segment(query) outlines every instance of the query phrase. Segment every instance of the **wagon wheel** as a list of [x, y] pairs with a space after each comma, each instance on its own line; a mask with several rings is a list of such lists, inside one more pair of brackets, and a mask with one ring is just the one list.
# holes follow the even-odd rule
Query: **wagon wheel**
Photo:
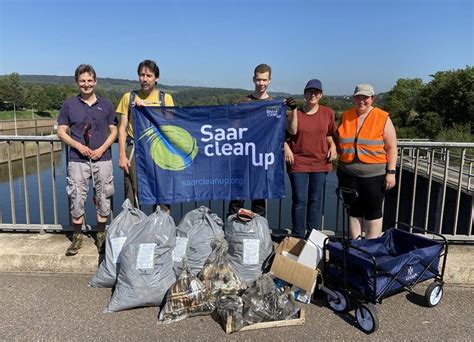
[[370, 334], [374, 332], [378, 329], [379, 323], [378, 317], [376, 313], [375, 305], [370, 303], [368, 304], [362, 304], [356, 309], [355, 314], [356, 320], [360, 327], [366, 334]]
[[443, 285], [439, 283], [435, 282], [432, 282], [428, 287], [425, 292], [425, 301], [427, 306], [429, 307], [433, 307], [437, 305], [438, 305], [442, 298], [443, 294]]
[[333, 298], [331, 295], [327, 294], [327, 301], [329, 306], [336, 312], [345, 312], [348, 310], [349, 306], [349, 297], [344, 293], [338, 290], [332, 290], [337, 296], [337, 298]]

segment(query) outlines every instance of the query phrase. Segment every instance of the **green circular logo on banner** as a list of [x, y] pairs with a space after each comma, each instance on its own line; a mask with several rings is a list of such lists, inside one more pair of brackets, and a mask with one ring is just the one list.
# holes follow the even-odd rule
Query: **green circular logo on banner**
[[147, 142], [150, 142], [150, 147], [149, 151], [152, 159], [160, 168], [168, 170], [177, 171], [182, 170], [191, 165], [198, 152], [198, 148], [196, 140], [190, 133], [181, 127], [169, 125], [157, 127], [151, 127], [145, 130], [140, 139], [147, 137]]

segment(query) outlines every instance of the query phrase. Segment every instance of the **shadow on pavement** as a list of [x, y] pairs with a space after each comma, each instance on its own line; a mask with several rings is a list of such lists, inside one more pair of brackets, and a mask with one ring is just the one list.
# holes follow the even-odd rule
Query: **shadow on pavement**
[[407, 293], [405, 297], [406, 297], [406, 299], [412, 303], [422, 307], [425, 307], [425, 299], [424, 295], [418, 294], [419, 293], [415, 293], [411, 292], [413, 293]]

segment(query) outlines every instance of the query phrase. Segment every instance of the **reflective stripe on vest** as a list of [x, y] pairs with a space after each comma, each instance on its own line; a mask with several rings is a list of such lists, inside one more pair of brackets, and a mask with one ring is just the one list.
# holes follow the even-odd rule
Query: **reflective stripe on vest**
[[383, 150], [370, 151], [372, 150], [364, 150], [360, 148], [359, 147], [357, 151], [358, 155], [364, 154], [367, 155], [376, 156], [380, 154], [384, 154], [386, 153], [385, 150], [381, 149]]
[[383, 137], [385, 124], [388, 117], [388, 113], [377, 108], [373, 108], [366, 118], [357, 135], [357, 122], [358, 118], [356, 109], [353, 108], [343, 113], [340, 126], [338, 128], [339, 140], [340, 160], [347, 163], [351, 162], [357, 153], [358, 159], [364, 163], [387, 163], [387, 158]]
[[341, 149], [341, 153], [349, 153], [353, 154], [355, 153], [355, 149], [353, 148], [343, 148], [345, 149]]
[[357, 143], [359, 144], [368, 145], [384, 145], [384, 141], [382, 140], [375, 140], [361, 139], [357, 139]]

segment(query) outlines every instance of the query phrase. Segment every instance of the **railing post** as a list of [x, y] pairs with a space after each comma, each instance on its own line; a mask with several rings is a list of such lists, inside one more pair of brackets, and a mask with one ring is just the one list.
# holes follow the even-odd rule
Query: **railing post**
[[437, 233], [442, 234], [443, 221], [444, 217], [444, 208], [445, 204], [446, 192], [448, 177], [448, 171], [450, 155], [449, 150], [446, 151], [445, 160], [445, 165], [444, 174], [443, 185], [441, 201], [440, 206], [441, 208], [438, 222]]
[[38, 196], [39, 202], [40, 222], [42, 224], [44, 224], [44, 213], [43, 209], [42, 188], [41, 172], [40, 167], [40, 145], [39, 147], [40, 142], [36, 140], [36, 153], [37, 167], [38, 187]]
[[325, 215], [324, 217], [325, 209], [326, 185], [326, 181], [325, 179], [323, 186], [322, 198], [321, 209], [321, 220], [319, 229], [322, 230], [326, 229], [325, 228]]
[[474, 219], [473, 215], [474, 209], [474, 197], [471, 197], [471, 207], [468, 224], [469, 226], [467, 234], [470, 238], [472, 236]]
[[25, 213], [26, 220], [26, 224], [30, 224], [29, 203], [29, 195], [27, 183], [26, 168], [26, 159], [25, 155], [26, 155], [25, 141], [22, 141], [21, 144], [22, 157], [21, 155], [22, 162], [23, 174], [24, 193]]
[[11, 145], [11, 141], [7, 141], [7, 145], [8, 163], [9, 180], [10, 196], [11, 207], [12, 223], [16, 225], [16, 219], [15, 200], [13, 182], [12, 166]]
[[51, 188], [52, 190], [53, 206], [54, 224], [58, 224], [58, 212], [57, 207], [56, 186], [56, 176], [54, 158], [54, 142], [51, 142], [50, 167], [51, 165], [51, 180], [52, 184]]
[[427, 230], [429, 217], [430, 202], [432, 183], [433, 168], [434, 162], [434, 151], [431, 153], [429, 153], [430, 158], [428, 174], [429, 174], [428, 179], [427, 199], [426, 201], [425, 212], [424, 229]]
[[458, 182], [458, 186], [456, 198], [455, 214], [454, 221], [453, 231], [453, 235], [456, 235], [457, 231], [458, 220], [459, 214], [460, 200], [462, 184], [462, 180], [464, 165], [466, 150], [467, 149], [463, 148], [461, 154], [461, 160], [460, 164]]
[[400, 228], [398, 227], [399, 217], [399, 213], [400, 199], [402, 183], [402, 179], [404, 160], [404, 149], [405, 148], [401, 147], [400, 156], [400, 163], [398, 177], [398, 181], [397, 196], [396, 205], [395, 220], [397, 224], [397, 228]]
[[[413, 190], [412, 193], [412, 202], [410, 216], [410, 226], [414, 226], [413, 225], [414, 217], [416, 201], [416, 191], [418, 174], [419, 154], [420, 149], [416, 147], [416, 154], [414, 170]], [[410, 232], [412, 232], [412, 228], [410, 227]]]
[[471, 182], [472, 176], [471, 178], [472, 172], [472, 168], [473, 162], [470, 162], [469, 165], [469, 169], [468, 180], [467, 184], [468, 190], [471, 190]]

